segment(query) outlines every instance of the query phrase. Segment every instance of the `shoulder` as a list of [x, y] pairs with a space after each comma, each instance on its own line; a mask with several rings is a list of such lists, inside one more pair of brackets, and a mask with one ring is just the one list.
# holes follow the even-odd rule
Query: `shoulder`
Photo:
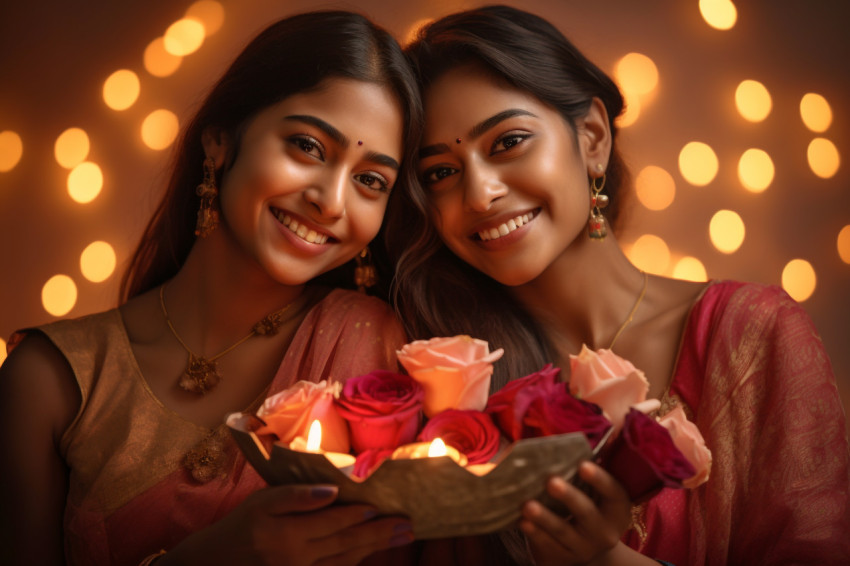
[[24, 333], [20, 333], [8, 357], [0, 367], [0, 411], [4, 416], [3, 420], [14, 418], [18, 425], [29, 422], [39, 428], [49, 427], [56, 441], [74, 419], [81, 404], [81, 394], [77, 384], [75, 375], [65, 355], [46, 334], [38, 330], [31, 330]]

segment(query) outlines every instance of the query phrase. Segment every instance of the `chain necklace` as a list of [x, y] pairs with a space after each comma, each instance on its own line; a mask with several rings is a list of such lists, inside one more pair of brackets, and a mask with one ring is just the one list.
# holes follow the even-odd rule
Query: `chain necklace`
[[181, 389], [194, 393], [203, 394], [212, 389], [220, 382], [221, 378], [218, 372], [216, 361], [240, 345], [256, 335], [263, 335], [272, 336], [277, 332], [285, 320], [282, 315], [290, 308], [293, 303], [288, 304], [282, 308], [269, 314], [254, 325], [248, 334], [217, 354], [209, 358], [195, 354], [186, 344], [179, 335], [171, 322], [165, 304], [164, 297], [165, 283], [160, 288], [159, 296], [161, 309], [168, 327], [173, 335], [188, 354], [188, 363], [186, 368], [179, 378], [178, 384]]
[[634, 305], [625, 320], [617, 331], [608, 348], [609, 351], [613, 348], [614, 344], [621, 334], [632, 321], [633, 318], [646, 293], [648, 281], [648, 276], [645, 271], [641, 270], [643, 277], [643, 285], [640, 293]]

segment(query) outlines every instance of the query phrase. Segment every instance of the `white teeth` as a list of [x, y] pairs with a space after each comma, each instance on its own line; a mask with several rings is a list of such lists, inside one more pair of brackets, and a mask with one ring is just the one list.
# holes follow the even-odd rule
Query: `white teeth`
[[482, 241], [494, 240], [507, 235], [523, 225], [527, 224], [530, 220], [534, 218], [534, 213], [532, 212], [511, 219], [497, 227], [480, 231], [478, 234]]
[[305, 225], [299, 223], [288, 215], [281, 212], [275, 212], [276, 216], [280, 222], [296, 235], [308, 242], [318, 244], [323, 244], [327, 242], [328, 238], [327, 234], [321, 234], [312, 229], [308, 229]]

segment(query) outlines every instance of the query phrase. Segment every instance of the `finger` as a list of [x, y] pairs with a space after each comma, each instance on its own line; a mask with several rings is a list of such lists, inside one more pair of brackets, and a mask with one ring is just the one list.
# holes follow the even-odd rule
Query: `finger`
[[578, 533], [568, 520], [554, 513], [539, 502], [533, 500], [528, 502], [523, 506], [521, 528], [525, 525], [524, 532], [535, 540], [539, 545], [546, 546], [556, 545], [566, 549], [570, 549], [581, 545], [583, 541]]
[[262, 499], [262, 507], [270, 515], [279, 515], [316, 510], [329, 505], [335, 500], [338, 494], [338, 487], [331, 485], [288, 485], [272, 487], [257, 492], [256, 496]]
[[548, 533], [535, 524], [532, 520], [522, 518], [519, 523], [519, 528], [526, 536], [536, 564], [547, 564], [553, 561], [560, 563], [571, 563], [576, 560], [576, 556], [572, 549], [569, 545], [565, 545], [563, 541], [556, 540]]
[[[327, 544], [325, 539], [345, 530], [366, 522], [377, 516], [376, 510], [370, 506], [358, 504], [335, 506], [296, 516], [288, 516], [289, 521], [294, 521], [298, 529], [305, 533], [310, 533], [304, 537], [311, 541], [319, 541], [323, 544]], [[328, 553], [322, 553], [323, 556], [333, 553], [335, 549], [331, 547]]]
[[588, 461], [583, 463], [579, 468], [579, 477], [600, 496], [598, 504], [600, 511], [608, 520], [614, 522], [624, 531], [631, 519], [631, 501], [624, 487], [613, 476], [600, 466]]

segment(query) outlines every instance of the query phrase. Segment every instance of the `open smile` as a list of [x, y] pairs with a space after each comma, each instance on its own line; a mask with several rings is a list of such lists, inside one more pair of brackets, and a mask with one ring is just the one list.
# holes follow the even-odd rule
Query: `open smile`
[[297, 220], [282, 210], [270, 207], [272, 213], [282, 225], [286, 227], [294, 234], [306, 242], [319, 245], [324, 244], [329, 240], [333, 240], [333, 238], [327, 234], [319, 232], [317, 230], [310, 228], [303, 223]]
[[472, 236], [483, 241], [487, 241], [499, 239], [510, 234], [519, 228], [533, 220], [539, 211], [539, 209], [536, 209], [514, 217], [496, 226], [478, 231]]

